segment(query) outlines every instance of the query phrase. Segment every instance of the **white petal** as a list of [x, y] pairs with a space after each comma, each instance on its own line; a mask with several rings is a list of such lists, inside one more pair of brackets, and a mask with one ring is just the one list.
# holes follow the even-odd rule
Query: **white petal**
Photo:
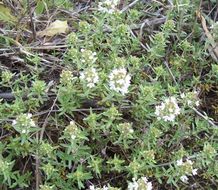
[[147, 184], [147, 189], [145, 190], [152, 190], [152, 184], [153, 183], [149, 182]]
[[183, 181], [185, 183], [189, 182], [188, 181], [188, 177], [184, 175], [180, 177], [181, 181]]
[[176, 161], [176, 165], [179, 166], [183, 165], [183, 160], [181, 159]]
[[89, 185], [89, 189], [91, 190], [95, 190], [95, 186], [93, 185], [91, 185], [90, 187]]
[[197, 175], [197, 170], [199, 169], [193, 169], [192, 172], [193, 175]]
[[17, 123], [16, 119], [15, 121], [14, 119], [12, 122], [12, 125], [16, 125]]

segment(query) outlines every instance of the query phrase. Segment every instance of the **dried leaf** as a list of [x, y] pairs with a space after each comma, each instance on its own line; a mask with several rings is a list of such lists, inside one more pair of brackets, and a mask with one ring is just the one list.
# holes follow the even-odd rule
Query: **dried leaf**
[[11, 14], [11, 10], [9, 8], [2, 4], [0, 4], [0, 21], [11, 23], [11, 24], [15, 24], [17, 20], [16, 17], [15, 17]]
[[55, 21], [48, 26], [45, 30], [39, 32], [36, 34], [40, 37], [47, 36], [51, 37], [58, 34], [66, 33], [68, 31], [69, 27], [67, 23], [67, 21], [63, 21], [57, 20]]

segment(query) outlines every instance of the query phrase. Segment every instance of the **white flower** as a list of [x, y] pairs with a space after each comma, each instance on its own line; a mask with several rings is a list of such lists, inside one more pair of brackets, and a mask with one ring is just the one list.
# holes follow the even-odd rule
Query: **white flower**
[[35, 127], [36, 126], [34, 121], [30, 118], [29, 117], [30, 121], [30, 125], [31, 127]]
[[181, 181], [183, 181], [185, 183], [189, 182], [188, 181], [188, 177], [185, 175], [184, 175], [180, 177]]
[[149, 183], [146, 177], [142, 177], [142, 178], [144, 182], [147, 186], [147, 189], [145, 190], [152, 190], [152, 183], [150, 181]]
[[92, 184], [90, 187], [89, 185], [89, 190], [109, 190], [109, 187], [104, 185], [103, 188], [95, 188], [94, 184], [93, 186]]
[[156, 115], [158, 120], [163, 119], [165, 121], [174, 121], [176, 117], [176, 116], [180, 114], [180, 109], [178, 105], [175, 97], [168, 97], [170, 98], [166, 98], [165, 101], [160, 104], [161, 105], [156, 106], [155, 112], [155, 116]]
[[108, 190], [110, 189], [106, 186], [103, 186], [103, 190]]
[[73, 75], [71, 71], [67, 70], [63, 70], [61, 74], [60, 75], [60, 83], [64, 85], [66, 85], [71, 84], [71, 83], [73, 79]]
[[85, 80], [87, 84], [87, 87], [92, 88], [96, 85], [97, 82], [98, 84], [99, 78], [98, 74], [95, 68], [90, 68], [88, 69], [87, 69], [84, 71], [80, 73], [80, 78], [81, 80]]
[[127, 135], [134, 133], [134, 129], [133, 131], [132, 124], [131, 123], [125, 122], [126, 123], [122, 123], [118, 125], [118, 128], [122, 134]]
[[73, 121], [70, 121], [70, 125], [74, 126], [75, 125], [75, 121], [71, 120]]
[[81, 50], [81, 58], [82, 56], [81, 61], [83, 63], [90, 63], [88, 64], [93, 63], [97, 60], [96, 54], [97, 56], [97, 53], [95, 52], [90, 51], [92, 50], [82, 49]]
[[193, 162], [191, 160], [187, 159], [186, 162], [187, 163], [190, 165], [193, 165]]
[[176, 161], [176, 165], [179, 166], [183, 165], [183, 160], [181, 159]]
[[104, 0], [103, 2], [99, 2], [98, 7], [98, 9], [100, 12], [112, 14], [117, 11], [117, 13], [118, 11], [116, 8], [116, 7], [119, 3], [119, 0]]
[[65, 135], [71, 138], [71, 140], [75, 140], [79, 133], [80, 133], [80, 129], [79, 129], [74, 121], [71, 121], [69, 125], [66, 127], [64, 131]]
[[149, 182], [147, 184], [147, 190], [152, 190], [153, 186], [152, 188], [152, 184], [153, 183]]
[[185, 94], [183, 92], [181, 95], [182, 100], [184, 97], [185, 99]]
[[183, 174], [186, 174], [184, 175], [183, 175], [179, 178], [185, 183], [187, 183], [188, 179], [189, 178], [185, 175], [189, 175], [188, 176], [194, 175], [192, 176], [197, 175], [197, 170], [199, 169], [193, 169], [193, 163], [192, 161], [188, 159], [184, 162], [183, 163], [182, 159], [178, 160], [177, 159], [176, 164], [177, 166], [181, 167]]
[[129, 182], [128, 185], [128, 190], [142, 190], [140, 189], [147, 190], [152, 190], [153, 186], [152, 188], [152, 184], [150, 181], [149, 183], [146, 177], [142, 177], [140, 178], [136, 181], [134, 177], [133, 180], [132, 178], [133, 182]]
[[23, 134], [27, 133], [27, 131], [28, 130], [24, 129], [20, 132]]
[[31, 113], [27, 113], [27, 118], [30, 119], [31, 119], [32, 115]]
[[17, 124], [17, 121], [15, 120], [13, 120], [12, 123], [13, 126]]
[[194, 107], [194, 106], [198, 107], [200, 104], [199, 98], [198, 96], [199, 92], [195, 90], [195, 91], [184, 93], [181, 94], [181, 98], [183, 99], [184, 103], [185, 103], [190, 107]]
[[192, 101], [191, 100], [187, 100], [187, 104], [190, 106], [192, 103]]
[[109, 85], [111, 89], [117, 92], [119, 92], [123, 95], [127, 93], [128, 91], [129, 85], [130, 87], [130, 82], [131, 78], [129, 74], [127, 74], [127, 72], [125, 68], [118, 68], [120, 69], [115, 69], [110, 73], [109, 78], [110, 80]]
[[182, 159], [178, 160], [177, 159], [176, 164], [177, 166], [181, 166], [187, 164], [192, 166], [193, 164], [193, 162], [192, 161], [188, 159], [187, 159], [184, 163]]
[[134, 182], [129, 182], [128, 185], [128, 190], [137, 190], [138, 188], [138, 184], [135, 179], [134, 177], [132, 180]]
[[197, 108], [200, 104], [200, 101], [197, 100], [195, 103], [195, 105]]
[[133, 129], [129, 129], [129, 133], [134, 133], [134, 130]]
[[71, 136], [72, 141], [73, 140], [77, 137], [73, 134]]
[[197, 170], [199, 169], [193, 169], [192, 171], [192, 175], [197, 175]]
[[94, 185], [90, 185], [92, 186], [89, 186], [89, 190], [95, 190], [95, 186]]
[[26, 134], [30, 132], [29, 128], [30, 129], [32, 127], [36, 127], [36, 125], [34, 121], [32, 119], [32, 114], [28, 113], [26, 114], [21, 114], [16, 118], [17, 119], [12, 121], [12, 125], [16, 131], [17, 131], [22, 134]]

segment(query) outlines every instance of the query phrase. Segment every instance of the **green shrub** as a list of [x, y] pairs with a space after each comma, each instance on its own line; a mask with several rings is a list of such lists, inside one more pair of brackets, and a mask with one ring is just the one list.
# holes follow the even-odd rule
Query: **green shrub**
[[[54, 17], [69, 20], [70, 30], [68, 36], [60, 35], [46, 40], [59, 40], [63, 38], [66, 42], [64, 48], [42, 50], [32, 49], [24, 37], [20, 48], [31, 53], [20, 55], [24, 62], [21, 70], [7, 67], [2, 69], [0, 85], [0, 123], [1, 127], [0, 158], [0, 189], [31, 189], [49, 190], [64, 189], [117, 190], [121, 189], [136, 190], [165, 189], [214, 189], [218, 188], [217, 140], [218, 130], [217, 125], [218, 101], [217, 97], [218, 91], [218, 66], [208, 55], [200, 36], [203, 31], [199, 22], [197, 22], [195, 12], [200, 4], [189, 1], [172, 1], [171, 7], [168, 1], [139, 1], [124, 11], [119, 11], [122, 6], [117, 0], [91, 3], [92, 9], [88, 11], [78, 11], [76, 21], [72, 21], [69, 16], [72, 5], [70, 1], [64, 1], [58, 0], [55, 5], [50, 1], [37, 1], [36, 10], [38, 15], [44, 14], [49, 7], [52, 9], [56, 6], [66, 14], [58, 14]], [[124, 5], [129, 5], [132, 1], [124, 1]], [[1, 92], [9, 92], [11, 98]], [[9, 41], [5, 37], [1, 37], [2, 41]], [[212, 29], [213, 34], [216, 38], [216, 33]], [[138, 28], [137, 23], [141, 23]]]

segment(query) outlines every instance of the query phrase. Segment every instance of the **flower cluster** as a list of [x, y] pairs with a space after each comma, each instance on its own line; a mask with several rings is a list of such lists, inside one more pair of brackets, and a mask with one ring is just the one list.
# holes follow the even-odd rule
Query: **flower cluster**
[[99, 77], [97, 72], [95, 68], [89, 68], [84, 71], [80, 73], [80, 79], [83, 80], [87, 81], [87, 86], [90, 88], [94, 87], [97, 82], [99, 81]]
[[[120, 93], [123, 95], [127, 93], [129, 88], [130, 84], [131, 77], [130, 76], [125, 68], [120, 68], [118, 69], [114, 69], [109, 75], [109, 85], [110, 89]], [[92, 67], [90, 67], [81, 72], [80, 73], [80, 79], [86, 82], [87, 87], [92, 88], [99, 82], [99, 76], [96, 69]], [[68, 70], [63, 70], [60, 76], [60, 83], [64, 85], [68, 85], [71, 84], [74, 78], [72, 72]]]
[[46, 154], [47, 157], [51, 157], [52, 153], [54, 149], [51, 144], [50, 144], [46, 142], [42, 142], [39, 146], [39, 152], [40, 154], [45, 156]]
[[103, 186], [103, 188], [98, 188], [93, 185], [92, 184], [89, 188], [89, 190], [108, 190], [108, 187], [107, 186]]
[[198, 97], [198, 93], [197, 91], [193, 91], [193, 92], [182, 93], [181, 96], [181, 97], [186, 104], [191, 107], [195, 107], [194, 106], [198, 107], [200, 104], [199, 98]]
[[147, 160], [151, 161], [155, 161], [155, 154], [154, 150], [144, 150], [139, 153]]
[[90, 24], [86, 21], [80, 21], [79, 24], [79, 31], [81, 31], [83, 33], [88, 33], [88, 32], [91, 28]]
[[36, 94], [38, 95], [43, 94], [46, 92], [46, 83], [43, 81], [37, 80], [33, 82], [32, 85], [32, 91]]
[[197, 175], [197, 169], [193, 169], [193, 163], [192, 161], [188, 159], [187, 159], [184, 163], [182, 159], [178, 160], [177, 159], [176, 165], [180, 167], [181, 171], [182, 174], [180, 178], [182, 182], [183, 181], [185, 183], [189, 182], [188, 181], [188, 179], [187, 175], [189, 176], [193, 175]]
[[82, 56], [81, 54], [82, 57], [81, 60], [82, 63], [89, 63], [90, 64], [94, 63], [97, 59], [96, 54], [97, 56], [96, 52], [92, 52], [91, 50], [81, 49]]
[[71, 84], [71, 83], [73, 79], [73, 75], [71, 71], [67, 70], [63, 70], [60, 76], [60, 83], [64, 85], [66, 85]]
[[130, 82], [131, 78], [129, 74], [127, 74], [127, 70], [124, 68], [118, 68], [120, 69], [115, 69], [110, 73], [109, 78], [110, 80], [109, 85], [111, 89], [117, 92], [119, 92], [123, 95], [127, 93], [128, 91], [129, 85], [130, 87]]
[[210, 144], [209, 143], [205, 143], [203, 148], [203, 152], [206, 156], [207, 154], [207, 157], [212, 157], [216, 155], [217, 154], [217, 150]]
[[161, 103], [161, 105], [156, 106], [155, 114], [156, 114], [158, 120], [163, 119], [165, 121], [174, 121], [176, 116], [180, 114], [180, 109], [177, 103], [177, 101], [175, 97], [170, 97], [166, 99], [165, 100], [165, 101]]
[[103, 188], [98, 188], [93, 185], [92, 184], [89, 188], [89, 190], [120, 190], [117, 188], [111, 187], [110, 185], [106, 185], [108, 186], [104, 185]]
[[118, 128], [121, 133], [122, 134], [126, 135], [134, 133], [134, 131], [131, 124], [129, 123], [123, 123], [119, 124]]
[[3, 160], [4, 159], [0, 158], [0, 172], [3, 173], [7, 172], [9, 170], [11, 163], [8, 162]]
[[53, 175], [55, 171], [57, 171], [51, 163], [46, 163], [48, 164], [45, 164], [41, 167], [44, 172], [48, 177], [52, 176], [52, 173]]
[[12, 79], [14, 75], [13, 73], [8, 70], [4, 70], [6, 71], [2, 71], [1, 78], [1, 79], [4, 84], [9, 84]]
[[133, 182], [130, 182], [128, 185], [128, 190], [152, 190], [152, 184], [150, 181], [149, 183], [146, 177], [142, 177], [136, 181], [134, 177], [133, 180]]
[[12, 125], [16, 131], [17, 131], [22, 134], [27, 134], [29, 133], [31, 128], [36, 126], [34, 121], [31, 119], [32, 115], [33, 114], [27, 113], [29, 114], [21, 114], [15, 119], [17, 120], [13, 120]]
[[46, 185], [40, 185], [40, 190], [53, 190], [54, 188], [54, 186], [50, 186], [45, 184]]
[[119, 2], [119, 0], [106, 0], [102, 2], [99, 2], [98, 6], [98, 10], [104, 13], [107, 13], [112, 14], [117, 11], [119, 11], [115, 8], [118, 6]]
[[73, 141], [75, 139], [80, 132], [80, 130], [77, 126], [74, 121], [71, 121], [69, 125], [65, 128], [64, 132], [66, 136], [69, 136]]

